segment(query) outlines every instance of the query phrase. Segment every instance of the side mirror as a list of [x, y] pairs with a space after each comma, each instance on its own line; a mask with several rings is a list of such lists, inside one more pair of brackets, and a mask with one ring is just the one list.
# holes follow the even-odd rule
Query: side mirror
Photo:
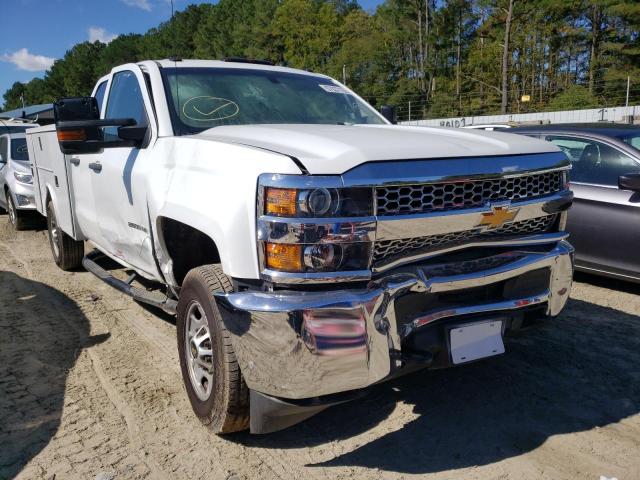
[[628, 173], [630, 174], [620, 175], [618, 183], [619, 189], [624, 190], [628, 190], [636, 192], [640, 192], [640, 173]]
[[395, 106], [387, 105], [385, 105], [380, 108], [380, 112], [389, 122], [393, 124], [397, 124], [397, 111]]
[[136, 147], [137, 146], [141, 145], [146, 138], [148, 128], [145, 126], [140, 126], [134, 125], [132, 126], [122, 126], [118, 128], [118, 137], [122, 140], [135, 142]]
[[97, 100], [92, 97], [70, 97], [60, 99], [54, 103], [54, 118], [56, 123], [70, 121], [78, 121], [99, 120], [100, 116]]
[[[96, 153], [105, 148], [129, 147], [139, 146], [146, 137], [147, 127], [136, 127], [136, 121], [130, 118], [124, 119], [105, 119], [101, 120], [96, 99], [92, 97], [73, 97], [61, 99], [54, 103], [54, 117], [56, 121], [56, 126], [58, 141], [62, 154], [79, 154]], [[117, 139], [105, 141], [102, 127], [119, 127]]]

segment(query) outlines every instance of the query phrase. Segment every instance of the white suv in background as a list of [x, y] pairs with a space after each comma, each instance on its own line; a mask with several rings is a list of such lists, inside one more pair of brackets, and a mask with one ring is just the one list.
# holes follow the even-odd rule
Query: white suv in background
[[17, 231], [27, 228], [29, 219], [36, 211], [34, 196], [33, 180], [24, 131], [28, 128], [36, 125], [22, 125], [16, 126], [3, 122], [0, 126], [0, 208], [8, 212], [10, 222]]

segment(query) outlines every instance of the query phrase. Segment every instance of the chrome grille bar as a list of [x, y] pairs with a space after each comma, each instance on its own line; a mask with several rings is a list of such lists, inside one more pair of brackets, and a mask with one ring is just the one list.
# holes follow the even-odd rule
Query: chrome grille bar
[[372, 260], [375, 266], [383, 262], [391, 261], [400, 256], [408, 256], [423, 251], [427, 251], [443, 247], [452, 246], [466, 242], [482, 240], [492, 240], [504, 238], [513, 235], [523, 235], [535, 233], [544, 233], [550, 230], [556, 219], [556, 214], [511, 223], [497, 229], [488, 231], [474, 230], [467, 230], [458, 232], [420, 237], [401, 239], [376, 241]]

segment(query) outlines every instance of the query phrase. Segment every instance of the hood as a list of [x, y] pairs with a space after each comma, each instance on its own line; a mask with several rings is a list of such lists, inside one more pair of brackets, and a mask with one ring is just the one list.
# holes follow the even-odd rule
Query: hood
[[32, 170], [29, 161], [21, 161], [19, 160], [11, 159], [11, 164], [12, 162], [11, 168], [15, 171], [19, 173], [28, 174], [32, 174]]
[[382, 125], [282, 125], [221, 126], [204, 131], [196, 136], [213, 140], [246, 145], [273, 151], [297, 158], [311, 174], [341, 174], [365, 162], [376, 161], [496, 156], [539, 153], [561, 151], [551, 143], [520, 135], [497, 132], [406, 126]]

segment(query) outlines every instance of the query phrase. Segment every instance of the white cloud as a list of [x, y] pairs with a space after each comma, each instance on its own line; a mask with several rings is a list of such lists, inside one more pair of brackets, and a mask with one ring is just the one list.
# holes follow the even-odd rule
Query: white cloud
[[88, 30], [89, 37], [89, 41], [92, 43], [96, 41], [99, 41], [105, 44], [107, 44], [119, 36], [116, 34], [112, 34], [108, 32], [102, 27], [90, 27]]
[[141, 10], [151, 11], [151, 5], [148, 0], [121, 0], [124, 4], [128, 6], [143, 9]]
[[55, 60], [54, 58], [38, 55], [30, 54], [26, 47], [21, 49], [10, 54], [6, 54], [0, 57], [1, 60], [12, 63], [18, 67], [18, 69], [28, 71], [43, 71], [49, 69], [53, 64]]

